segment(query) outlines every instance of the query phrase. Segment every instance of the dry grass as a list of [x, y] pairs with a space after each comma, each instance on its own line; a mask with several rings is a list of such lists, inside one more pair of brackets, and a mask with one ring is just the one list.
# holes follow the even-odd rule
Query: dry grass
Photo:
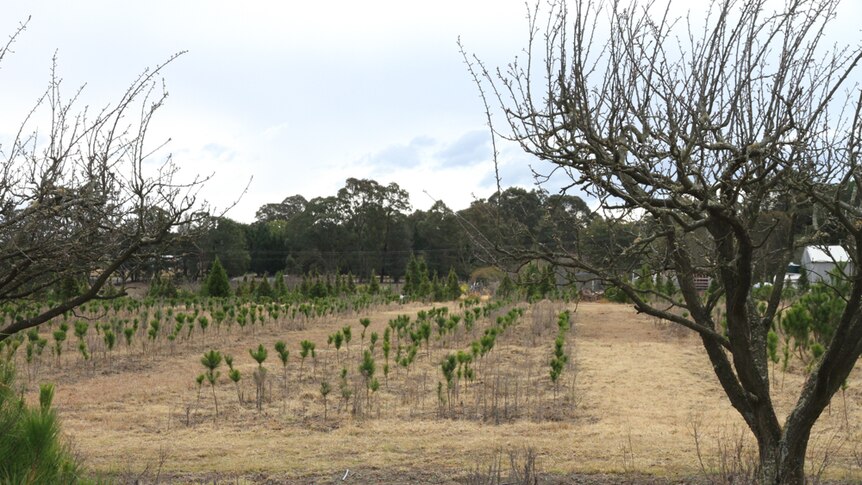
[[[63, 358], [63, 366], [45, 365], [38, 379], [57, 383], [56, 401], [65, 430], [94, 473], [159, 474], [206, 477], [215, 474], [293, 478], [340, 477], [347, 470], [362, 475], [436, 473], [463, 478], [501, 452], [531, 448], [537, 455], [537, 468], [548, 473], [636, 473], [666, 476], [696, 476], [704, 469], [716, 472], [733, 445], [752, 450], [742, 423], [724, 397], [695, 336], [669, 330], [625, 306], [603, 303], [581, 303], [574, 318], [575, 329], [568, 337], [571, 366], [563, 373], [564, 385], [555, 401], [547, 373], [560, 305], [544, 302], [505, 334], [479, 368], [479, 380], [461, 393], [449, 418], [439, 418], [436, 385], [442, 378], [438, 363], [448, 350], [433, 340], [430, 360], [423, 348], [408, 377], [402, 369], [391, 371], [388, 385], [383, 383], [381, 343], [376, 344], [377, 374], [383, 384], [371, 407], [354, 415], [339, 407], [338, 372], [346, 361], [355, 394], [365, 397], [358, 371], [361, 328], [358, 315], [324, 319], [301, 328], [282, 322], [251, 331], [215, 334], [178, 346], [174, 354], [144, 355], [139, 349], [115, 351], [111, 363], [99, 362], [94, 370], [70, 350]], [[862, 378], [855, 372], [843, 401], [841, 394], [813, 431], [810, 463], [812, 470], [826, 459], [828, 476], [860, 479], [862, 440]], [[218, 392], [220, 417], [215, 420], [211, 394], [205, 387], [198, 402], [194, 377], [203, 371], [199, 357], [211, 347], [233, 355], [243, 375], [243, 393], [250, 402], [255, 394], [250, 374], [255, 366], [247, 351], [262, 342], [267, 348], [271, 399], [260, 414], [251, 402], [241, 404], [223, 366]], [[413, 316], [423, 306], [410, 305], [372, 311], [365, 346], [373, 330], [382, 336], [388, 320], [401, 313]], [[336, 365], [334, 349], [326, 349], [326, 337], [346, 324], [354, 328], [349, 360], [343, 347]], [[785, 414], [803, 378], [798, 371], [784, 376], [784, 386], [776, 389], [776, 402]], [[280, 338], [291, 348], [287, 401], [282, 401], [281, 366], [271, 346]], [[317, 342], [318, 364], [312, 379], [310, 358], [305, 361], [305, 380], [299, 381], [299, 340]], [[325, 420], [319, 389], [321, 377], [330, 381], [329, 419]], [[495, 385], [499, 401], [495, 413], [477, 399], [492, 398]], [[471, 338], [462, 334], [449, 348], [465, 349]], [[700, 461], [693, 433], [698, 433]]]

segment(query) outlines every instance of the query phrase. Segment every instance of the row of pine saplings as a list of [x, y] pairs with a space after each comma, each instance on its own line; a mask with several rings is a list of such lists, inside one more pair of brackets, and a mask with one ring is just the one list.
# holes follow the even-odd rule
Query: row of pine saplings
[[[379, 342], [383, 357], [382, 374], [383, 384], [388, 385], [391, 369], [402, 369], [406, 377], [420, 354], [425, 353], [430, 360], [434, 358], [431, 344], [432, 328], [436, 328], [436, 339], [440, 348], [444, 348], [459, 328], [466, 335], [471, 334], [476, 337], [476, 320], [488, 317], [500, 310], [504, 303], [495, 302], [473, 308], [471, 302], [462, 303], [463, 314], [450, 314], [448, 306], [419, 311], [415, 320], [404, 314], [390, 320], [381, 340], [377, 332], [370, 332], [369, 345], [365, 347], [366, 332], [371, 322], [369, 318], [360, 318], [361, 357], [357, 369], [363, 384], [365, 407], [370, 410], [373, 396], [382, 386], [377, 362]], [[491, 326], [471, 342], [468, 351], [446, 356], [442, 361], [441, 367], [451, 389], [453, 372], [448, 371], [449, 363], [455, 358], [459, 380], [472, 381], [477, 377], [473, 363], [479, 361], [494, 348], [495, 340], [508, 328], [516, 324], [525, 311], [521, 308], [513, 308], [503, 315], [498, 316]], [[205, 371], [196, 377], [199, 401], [203, 385], [209, 383], [217, 417], [219, 412], [215, 389], [221, 375], [220, 368], [223, 362], [228, 366], [228, 378], [236, 388], [238, 401], [241, 405], [245, 400], [240, 385], [243, 375], [234, 364], [234, 357], [215, 350], [208, 350], [200, 360]], [[349, 359], [350, 352], [349, 345], [353, 338], [353, 329], [348, 324], [327, 337], [327, 345], [333, 348], [336, 365], [341, 367], [338, 379], [340, 393], [346, 409], [351, 398], [356, 397], [348, 379], [350, 367], [339, 353], [343, 346]], [[254, 404], [258, 411], [262, 411], [266, 396], [268, 370], [264, 365], [269, 355], [269, 349], [260, 343], [257, 348], [247, 351], [257, 365], [252, 372], [254, 387]], [[304, 381], [304, 362], [310, 358], [313, 364], [311, 378], [315, 379], [317, 363], [316, 343], [302, 339], [299, 351], [299, 382]], [[282, 367], [282, 380], [283, 396], [287, 394], [290, 351], [283, 340], [278, 340], [273, 347]], [[319, 390], [323, 403], [325, 420], [328, 414], [328, 397], [334, 387], [328, 379], [321, 379]]]

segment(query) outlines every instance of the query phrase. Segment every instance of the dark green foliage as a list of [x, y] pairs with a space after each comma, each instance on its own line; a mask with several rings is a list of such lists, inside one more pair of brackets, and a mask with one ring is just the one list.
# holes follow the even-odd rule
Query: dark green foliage
[[268, 355], [267, 351], [264, 346], [260, 344], [257, 350], [250, 349], [249, 352], [250, 356], [256, 361], [260, 367], [266, 359]]
[[322, 381], [320, 388], [320, 393], [323, 399], [324, 405], [324, 419], [327, 419], [327, 397], [331, 391], [331, 387], [328, 381]]
[[[508, 188], [486, 200], [477, 200], [468, 208], [455, 213], [438, 200], [429, 210], [410, 211], [409, 194], [396, 184], [382, 185], [374, 180], [350, 178], [337, 193], [308, 200], [298, 195], [260, 206], [257, 221], [247, 226], [221, 217], [196, 244], [205, 254], [219, 256], [231, 276], [242, 274], [247, 268], [258, 274], [283, 270], [293, 275], [313, 273], [368, 275], [373, 271], [397, 281], [404, 277], [402, 293], [412, 299], [428, 299], [432, 294], [431, 275], [436, 271], [442, 278], [441, 286], [446, 286], [446, 274], [452, 267], [461, 279], [469, 275], [474, 262], [467, 226], [492, 239], [492, 243], [521, 247], [535, 241], [524, 236], [531, 234], [543, 243], [550, 242], [554, 227], [564, 231], [567, 240], [575, 241], [576, 232], [591, 219], [589, 208], [577, 197], [513, 188]], [[333, 283], [333, 291], [354, 291], [349, 280]], [[374, 284], [369, 281], [367, 290], [374, 292]], [[196, 262], [189, 258], [186, 265], [194, 266]]]
[[559, 315], [558, 322], [559, 331], [554, 343], [554, 350], [552, 358], [550, 362], [550, 378], [554, 388], [554, 397], [556, 400], [559, 379], [568, 361], [568, 357], [564, 351], [566, 333], [570, 327], [570, 313], [568, 310], [563, 312]]
[[267, 370], [263, 365], [268, 355], [267, 351], [263, 345], [260, 344], [256, 351], [251, 349], [250, 348], [249, 353], [254, 360], [258, 363], [258, 368], [254, 371], [253, 376], [255, 382], [256, 392], [256, 406], [259, 412], [262, 410], [265, 390]]
[[238, 400], [241, 404], [242, 399], [239, 386], [239, 382], [241, 379], [241, 374], [239, 370], [234, 368], [233, 363], [233, 356], [225, 354], [224, 358], [225, 362], [229, 369], [228, 376], [230, 380], [234, 383], [237, 391]]
[[280, 297], [284, 296], [287, 292], [287, 287], [285, 283], [284, 277], [284, 273], [282, 271], [278, 271], [275, 275], [273, 289], [276, 297]]
[[450, 268], [447, 280], [446, 288], [447, 298], [451, 300], [455, 300], [461, 297], [461, 288], [456, 274], [454, 268]]
[[381, 292], [380, 282], [379, 284], [378, 278], [374, 270], [372, 270], [369, 277], [369, 282], [367, 290], [369, 294], [376, 295]]
[[370, 349], [373, 355], [374, 352], [375, 346], [379, 338], [379, 334], [376, 332], [372, 332], [370, 336]]
[[204, 354], [201, 360], [202, 365], [206, 368], [205, 376], [211, 387], [215, 406], [216, 418], [218, 415], [218, 404], [215, 392], [215, 386], [221, 373], [217, 370], [221, 364], [223, 358], [221, 353], [215, 350], [210, 350]]
[[275, 296], [275, 292], [269, 282], [267, 277], [265, 275], [261, 282], [256, 288], [255, 293], [258, 299], [271, 299]]
[[203, 290], [206, 296], [215, 297], [227, 297], [231, 295], [230, 283], [227, 274], [218, 257], [216, 257], [213, 262], [204, 284]]
[[431, 293], [433, 301], [440, 302], [446, 300], [446, 288], [442, 285], [437, 273], [434, 272], [431, 282]]
[[782, 313], [781, 326], [788, 340], [792, 342], [793, 348], [804, 361], [816, 360], [822, 355], [823, 349], [831, 340], [846, 305], [844, 297], [841, 292], [842, 284], [839, 280], [831, 287], [821, 283], [811, 285], [809, 291], [804, 294], [791, 306]]
[[345, 345], [349, 354], [349, 344], [352, 338], [352, 330], [350, 326], [344, 326], [341, 331]]
[[441, 363], [441, 369], [447, 384], [446, 388], [447, 392], [447, 402], [451, 409], [451, 392], [454, 386], [455, 380], [455, 370], [458, 365], [458, 363], [456, 355], [449, 354]]
[[774, 331], [770, 330], [767, 335], [767, 350], [769, 358], [773, 363], [778, 363], [779, 361], [778, 349], [779, 337]]
[[172, 279], [168, 277], [162, 278], [159, 273], [156, 273], [150, 283], [147, 296], [153, 298], [176, 298], [178, 295], [178, 290]]
[[289, 356], [289, 351], [286, 347], [286, 343], [280, 340], [276, 342], [274, 347], [284, 368], [286, 367], [288, 362]]
[[514, 282], [509, 276], [508, 274], [505, 274], [498, 287], [496, 293], [497, 298], [505, 300], [512, 298], [517, 294], [517, 288]]
[[302, 374], [302, 368], [305, 360], [310, 354], [313, 358], [315, 356], [314, 351], [315, 347], [314, 343], [308, 340], [303, 340], [299, 343], [301, 348], [300, 351], [301, 362], [300, 371], [300, 377]]
[[344, 334], [340, 331], [339, 331], [332, 335], [333, 341], [333, 343], [336, 349], [336, 358], [344, 340]]
[[73, 275], [65, 275], [58, 284], [56, 292], [58, 297], [62, 300], [65, 300], [73, 298], [81, 294], [82, 283], [79, 278], [78, 278]]
[[530, 262], [519, 275], [519, 283], [524, 289], [526, 294], [527, 300], [532, 302], [547, 298], [552, 298], [556, 296], [556, 284], [554, 271], [552, 266], [548, 265], [541, 267], [536, 262]]
[[363, 354], [363, 359], [359, 367], [359, 370], [365, 381], [366, 387], [366, 396], [368, 404], [370, 405], [370, 396], [369, 392], [371, 389], [376, 367], [372, 354], [369, 350], [365, 350]]
[[638, 290], [646, 292], [654, 289], [655, 285], [652, 278], [652, 272], [648, 264], [644, 263], [641, 267], [636, 280], [635, 286]]
[[417, 258], [413, 254], [408, 262], [405, 274], [405, 283], [402, 289], [403, 294], [413, 299], [425, 299], [432, 296], [433, 287], [429, 277], [427, 265], [423, 257]]
[[605, 290], [604, 295], [606, 299], [612, 302], [621, 303], [627, 303], [632, 302], [628, 296], [624, 291], [617, 287], [613, 286], [610, 286]]
[[797, 287], [800, 292], [804, 292], [809, 289], [810, 283], [808, 276], [808, 272], [805, 268], [800, 266], [799, 271], [799, 277], [797, 281]]
[[40, 402], [38, 407], [30, 407], [15, 393], [14, 378], [15, 374], [11, 364], [0, 362], [0, 458], [0, 483], [28, 484], [33, 483], [75, 483], [79, 481], [80, 469], [65, 445], [61, 443], [59, 421], [52, 407], [53, 393], [53, 385], [40, 385]]

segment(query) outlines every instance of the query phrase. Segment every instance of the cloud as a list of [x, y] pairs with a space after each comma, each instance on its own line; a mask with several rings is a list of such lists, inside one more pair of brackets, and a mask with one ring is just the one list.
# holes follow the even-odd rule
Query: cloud
[[236, 154], [235, 150], [226, 146], [216, 143], [209, 143], [202, 147], [202, 153], [207, 157], [223, 162], [229, 162], [234, 160]]
[[[503, 147], [498, 157], [498, 168], [501, 186], [503, 189], [513, 186], [518, 186], [526, 188], [531, 188], [536, 186], [536, 181], [532, 171], [534, 167], [539, 170], [543, 170], [548, 167], [537, 159], [526, 154], [518, 148], [510, 147]], [[484, 178], [477, 183], [481, 187], [496, 190], [496, 174], [492, 163], [488, 162], [488, 170]]]
[[479, 130], [474, 130], [466, 133], [443, 149], [438, 151], [434, 155], [438, 166], [445, 168], [454, 167], [460, 167], [488, 161], [492, 158], [493, 152], [490, 141], [490, 135], [487, 131]]
[[407, 144], [396, 144], [390, 145], [378, 152], [365, 157], [361, 162], [374, 168], [376, 172], [385, 173], [393, 169], [401, 169], [414, 168], [420, 165], [427, 156], [428, 149], [435, 146], [438, 143], [433, 138], [423, 135], [414, 138]]
[[283, 122], [278, 124], [270, 126], [264, 130], [261, 134], [262, 138], [267, 141], [271, 141], [276, 140], [290, 129], [291, 125], [287, 122]]

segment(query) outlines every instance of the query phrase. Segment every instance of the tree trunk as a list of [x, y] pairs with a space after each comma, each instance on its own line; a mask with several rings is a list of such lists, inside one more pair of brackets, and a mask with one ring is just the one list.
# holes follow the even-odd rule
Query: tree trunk
[[759, 442], [760, 476], [761, 483], [765, 485], [801, 485], [805, 483], [805, 476], [804, 472], [805, 458], [808, 441], [808, 432], [788, 442], [786, 436], [778, 443], [771, 443]]

